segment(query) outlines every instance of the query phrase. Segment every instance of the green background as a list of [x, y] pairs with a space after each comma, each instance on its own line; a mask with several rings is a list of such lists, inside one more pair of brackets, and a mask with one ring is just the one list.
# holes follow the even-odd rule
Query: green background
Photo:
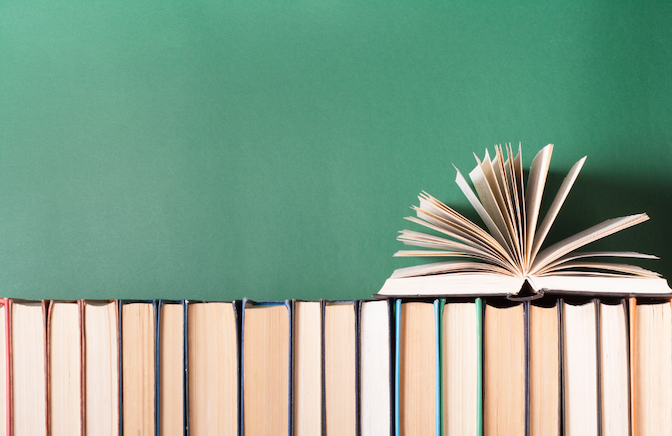
[[554, 190], [571, 165], [585, 155], [589, 157], [551, 236], [555, 240], [612, 217], [646, 211], [653, 220], [616, 236], [601, 246], [658, 254], [663, 260], [637, 263], [672, 277], [672, 30], [671, 2], [524, 1], [224, 1], [174, 0], [58, 1], [4, 0], [0, 3], [0, 295], [12, 297], [59, 299], [92, 298], [257, 299], [362, 299], [376, 292], [394, 269], [412, 264], [391, 255], [403, 245], [394, 239], [401, 228], [420, 229], [402, 220], [422, 189], [473, 217], [454, 180], [453, 162], [465, 174], [474, 167], [473, 154], [497, 143], [523, 144], [525, 166], [546, 143], [555, 143], [551, 185]]

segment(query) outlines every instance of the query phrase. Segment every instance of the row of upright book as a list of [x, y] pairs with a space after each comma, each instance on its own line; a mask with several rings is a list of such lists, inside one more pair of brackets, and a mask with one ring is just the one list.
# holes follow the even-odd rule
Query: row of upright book
[[631, 435], [672, 434], [672, 308], [669, 301], [617, 300], [565, 300], [546, 297], [540, 300], [514, 303], [499, 299], [253, 302], [131, 301], [46, 301], [0, 299], [0, 374], [0, 436], [183, 435], [362, 435]]

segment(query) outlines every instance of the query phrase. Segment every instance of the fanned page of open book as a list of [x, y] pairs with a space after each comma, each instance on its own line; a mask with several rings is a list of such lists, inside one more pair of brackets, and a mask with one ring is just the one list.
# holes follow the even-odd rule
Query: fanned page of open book
[[[413, 208], [418, 216], [405, 218], [434, 232], [430, 234], [402, 229], [398, 238], [403, 244], [424, 248], [420, 250], [401, 250], [394, 256], [447, 258], [451, 260], [395, 270], [378, 294], [385, 295], [501, 295], [505, 287], [507, 295], [517, 295], [526, 279], [534, 291], [544, 288], [560, 291], [610, 293], [603, 286], [615, 287], [618, 294], [656, 295], [672, 293], [666, 281], [659, 274], [637, 266], [594, 260], [589, 258], [626, 258], [657, 259], [656, 256], [628, 251], [609, 251], [577, 252], [585, 245], [650, 219], [645, 213], [610, 219], [556, 243], [542, 250], [542, 246], [586, 159], [582, 158], [572, 167], [559, 188], [545, 216], [541, 220], [540, 211], [554, 145], [548, 144], [533, 159], [526, 185], [523, 176], [521, 147], [515, 157], [510, 145], [504, 150], [501, 146], [495, 147], [495, 155], [491, 158], [487, 150], [482, 161], [476, 157], [477, 165], [469, 174], [474, 189], [457, 169], [456, 182], [486, 226], [480, 227], [440, 201], [424, 192], [419, 197], [420, 205]], [[581, 277], [582, 283], [567, 277]]]

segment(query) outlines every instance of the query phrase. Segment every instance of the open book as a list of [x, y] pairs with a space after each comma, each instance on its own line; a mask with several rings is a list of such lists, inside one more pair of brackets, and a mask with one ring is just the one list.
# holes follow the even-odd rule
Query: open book
[[444, 257], [452, 260], [395, 270], [379, 292], [379, 296], [411, 296], [452, 295], [456, 296], [499, 295], [534, 298], [546, 292], [577, 293], [592, 295], [671, 295], [672, 291], [665, 280], [659, 274], [637, 266], [606, 262], [595, 258], [630, 258], [657, 259], [656, 256], [632, 252], [579, 252], [575, 251], [592, 242], [649, 219], [645, 213], [608, 220], [543, 249], [542, 245], [586, 158], [579, 160], [570, 170], [543, 219], [539, 224], [540, 207], [553, 147], [550, 143], [535, 156], [530, 169], [525, 190], [520, 147], [515, 158], [511, 146], [497, 147], [493, 158], [486, 152], [482, 161], [476, 157], [477, 165], [469, 175], [475, 189], [475, 193], [463, 175], [457, 170], [456, 182], [485, 224], [487, 231], [425, 192], [419, 196], [420, 205], [413, 207], [418, 216], [405, 219], [437, 232], [440, 236], [406, 230], [401, 231], [398, 240], [427, 250], [401, 250], [394, 255], [402, 257]]

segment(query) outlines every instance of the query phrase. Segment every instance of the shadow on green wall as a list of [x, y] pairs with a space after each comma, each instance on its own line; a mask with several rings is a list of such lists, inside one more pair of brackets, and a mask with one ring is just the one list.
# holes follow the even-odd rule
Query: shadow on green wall
[[[661, 260], [624, 259], [625, 263], [632, 263], [660, 273], [668, 279], [672, 279], [672, 229], [670, 225], [672, 214], [672, 189], [663, 182], [657, 183], [653, 180], [649, 181], [611, 175], [604, 177], [588, 174], [581, 174], [578, 178], [557, 218], [556, 223], [549, 233], [546, 246], [609, 219], [645, 212], [651, 220], [627, 229], [583, 247], [581, 251], [633, 251], [657, 255]], [[552, 172], [549, 176], [548, 194], [555, 193], [566, 174]], [[550, 205], [550, 194], [546, 199], [546, 206]]]

